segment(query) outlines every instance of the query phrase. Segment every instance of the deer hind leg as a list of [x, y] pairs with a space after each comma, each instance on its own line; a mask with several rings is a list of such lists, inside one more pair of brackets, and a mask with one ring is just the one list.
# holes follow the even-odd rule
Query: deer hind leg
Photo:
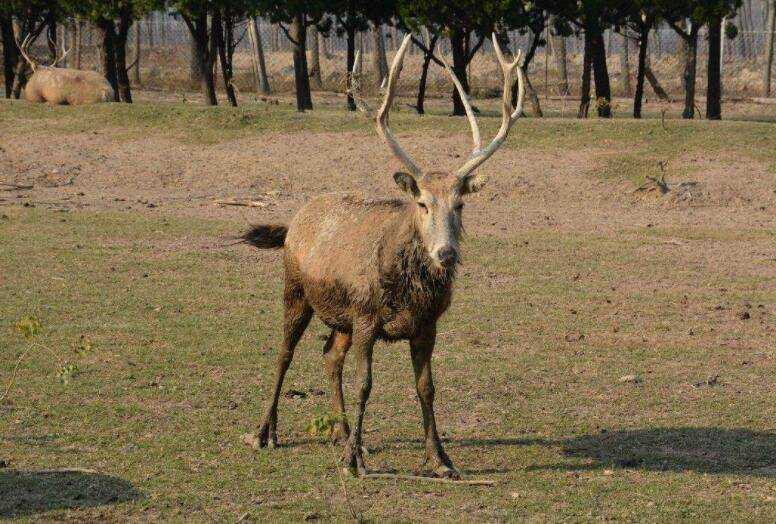
[[345, 446], [344, 455], [344, 462], [351, 472], [359, 476], [367, 473], [363, 458], [362, 434], [364, 414], [367, 402], [371, 392], [372, 382], [372, 361], [373, 347], [375, 340], [375, 329], [366, 323], [354, 323], [352, 338], [352, 345], [356, 353], [357, 378], [359, 386], [359, 396], [353, 430]]
[[444, 450], [440, 439], [437, 430], [433, 406], [435, 392], [431, 367], [431, 358], [435, 341], [435, 328], [431, 328], [425, 333], [410, 341], [411, 351], [416, 384], [416, 388], [422, 411], [425, 438], [426, 458], [426, 464], [430, 463], [434, 476], [452, 478], [461, 478]]
[[328, 339], [324, 348], [324, 356], [326, 372], [330, 380], [332, 407], [332, 412], [341, 417], [341, 421], [337, 423], [332, 434], [332, 442], [344, 442], [349, 438], [350, 430], [346, 417], [344, 399], [342, 387], [342, 374], [345, 357], [351, 345], [351, 336], [346, 333], [333, 330]]
[[283, 344], [278, 354], [276, 377], [272, 401], [267, 411], [259, 433], [259, 447], [276, 447], [278, 443], [277, 438], [277, 408], [285, 375], [292, 361], [295, 348], [311, 319], [313, 312], [312, 308], [305, 298], [301, 285], [297, 283], [290, 283], [287, 279], [284, 297], [285, 304], [284, 321], [284, 337]]

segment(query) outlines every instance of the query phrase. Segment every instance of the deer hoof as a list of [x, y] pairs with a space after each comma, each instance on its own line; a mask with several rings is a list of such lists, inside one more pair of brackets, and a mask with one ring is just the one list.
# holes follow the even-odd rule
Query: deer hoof
[[450, 466], [444, 465], [439, 465], [433, 472], [433, 476], [439, 478], [444, 478], [456, 480], [460, 480], [461, 476], [459, 472], [454, 468]]

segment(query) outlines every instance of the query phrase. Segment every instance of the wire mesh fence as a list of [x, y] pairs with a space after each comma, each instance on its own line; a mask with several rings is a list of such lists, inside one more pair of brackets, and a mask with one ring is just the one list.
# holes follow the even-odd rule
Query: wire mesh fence
[[[131, 33], [128, 53], [135, 64], [131, 77], [136, 85], [145, 89], [179, 92], [199, 90], [192, 39], [186, 26], [181, 19], [171, 14], [157, 12], [135, 25]], [[764, 13], [753, 13], [749, 31], [741, 31], [732, 39], [724, 38], [722, 57], [723, 97], [728, 98], [758, 96], [764, 91], [763, 80], [766, 57], [767, 31], [754, 29], [763, 24]], [[540, 96], [578, 96], [582, 72], [583, 39], [573, 36], [564, 38], [544, 36], [547, 44], [538, 48], [527, 70], [533, 86]], [[665, 24], [651, 33], [648, 54], [650, 68], [659, 84], [674, 99], [682, 95], [682, 74], [684, 67], [683, 40]], [[276, 95], [294, 91], [294, 71], [291, 44], [279, 27], [264, 20], [257, 20], [270, 88]], [[347, 39], [333, 32], [308, 39], [308, 60], [312, 60], [314, 45], [317, 49], [320, 82], [313, 82], [312, 89], [345, 93]], [[608, 30], [605, 40], [613, 96], [630, 96], [635, 85], [638, 42]], [[479, 97], [497, 95], [501, 88], [500, 74], [490, 42], [486, 41], [472, 59], [468, 71], [472, 96]], [[247, 22], [237, 26], [233, 83], [241, 93], [258, 91], [258, 81], [247, 31]], [[371, 32], [357, 34], [356, 45], [361, 51], [363, 78], [361, 85], [374, 93], [380, 85], [375, 61], [375, 37]], [[416, 91], [423, 61], [423, 52], [413, 45], [406, 58], [399, 89], [402, 95], [411, 95]], [[81, 38], [80, 67], [97, 69], [99, 65], [99, 39], [94, 29], [84, 25]], [[427, 96], [447, 96], [453, 87], [446, 73], [432, 62], [428, 73]], [[697, 93], [705, 91], [708, 48], [706, 33], [702, 30], [698, 40]], [[389, 62], [403, 36], [402, 31], [385, 25], [380, 29]], [[513, 32], [509, 35], [511, 50], [527, 50], [534, 35]], [[435, 53], [450, 56], [450, 42], [441, 37]], [[566, 76], [562, 76], [559, 57], [564, 47]], [[70, 55], [70, 67], [75, 58]]]

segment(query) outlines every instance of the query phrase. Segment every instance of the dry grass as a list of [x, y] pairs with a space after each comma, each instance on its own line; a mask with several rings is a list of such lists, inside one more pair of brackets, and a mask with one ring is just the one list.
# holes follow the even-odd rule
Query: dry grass
[[[490, 185], [467, 205], [465, 259], [453, 306], [442, 322], [435, 360], [440, 425], [451, 456], [467, 477], [495, 479], [493, 488], [347, 479], [350, 500], [359, 513], [372, 520], [623, 520], [634, 521], [721, 520], [770, 522], [776, 518], [776, 420], [775, 415], [776, 201], [771, 123], [672, 123], [666, 131], [658, 121], [577, 122], [521, 120], [507, 146], [487, 165]], [[241, 445], [240, 434], [255, 430], [268, 392], [279, 333], [281, 272], [278, 254], [224, 245], [249, 222], [284, 221], [315, 193], [348, 188], [392, 196], [390, 159], [366, 123], [332, 109], [299, 116], [284, 105], [213, 109], [162, 103], [84, 108], [49, 108], [2, 103], [0, 181], [35, 184], [34, 189], [0, 192], [0, 375], [5, 378], [28, 343], [12, 329], [17, 319], [34, 314], [43, 324], [38, 348], [22, 361], [14, 396], [0, 408], [0, 517], [94, 520], [346, 520], [349, 515], [326, 444], [304, 432], [310, 420], [329, 409], [319, 353], [325, 328], [316, 321], [301, 343], [286, 386], [307, 396], [281, 400], [280, 450], [256, 453]], [[421, 462], [420, 419], [405, 347], [380, 345], [375, 354], [375, 389], [368, 409], [365, 439], [372, 468], [410, 473]], [[401, 139], [423, 165], [454, 166], [469, 146], [462, 120], [402, 113], [393, 121]], [[655, 160], [669, 159], [668, 181], [698, 181], [701, 192], [689, 198], [633, 193], [643, 175], [656, 172]], [[269, 208], [218, 208], [211, 200], [232, 196], [264, 198]], [[492, 132], [497, 119], [484, 117], [483, 133]], [[346, 368], [348, 393], [353, 390], [352, 368]]]

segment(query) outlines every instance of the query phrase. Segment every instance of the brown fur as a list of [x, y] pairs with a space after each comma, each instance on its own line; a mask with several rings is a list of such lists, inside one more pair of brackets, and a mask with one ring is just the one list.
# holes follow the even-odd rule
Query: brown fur
[[[255, 226], [241, 238], [260, 248], [284, 247], [285, 291], [284, 343], [278, 358], [278, 369], [273, 398], [260, 432], [260, 445], [277, 445], [277, 406], [284, 377], [293, 357], [294, 349], [314, 312], [332, 331], [324, 350], [327, 373], [331, 380], [333, 409], [344, 416], [335, 431], [338, 437], [348, 436], [349, 428], [344, 413], [341, 372], [345, 355], [351, 347], [355, 348], [360, 385], [358, 409], [354, 429], [345, 447], [345, 460], [352, 470], [365, 473], [361, 449], [361, 433], [364, 410], [371, 388], [372, 344], [379, 339], [390, 341], [409, 340], [426, 436], [426, 455], [436, 475], [458, 477], [438, 438], [433, 411], [433, 383], [430, 364], [438, 318], [445, 312], [451, 301], [461, 230], [461, 198], [469, 188], [452, 174], [430, 173], [418, 179], [399, 172], [395, 177], [397, 184], [413, 196], [414, 201], [369, 199], [351, 195], [324, 195], [305, 205], [292, 220], [287, 230], [281, 226]], [[442, 260], [431, 251], [447, 253]]]
[[25, 99], [30, 102], [40, 103], [45, 102], [51, 105], [80, 105], [112, 101], [115, 93], [103, 75], [97, 72], [44, 66], [37, 66], [26, 84], [24, 92]]

